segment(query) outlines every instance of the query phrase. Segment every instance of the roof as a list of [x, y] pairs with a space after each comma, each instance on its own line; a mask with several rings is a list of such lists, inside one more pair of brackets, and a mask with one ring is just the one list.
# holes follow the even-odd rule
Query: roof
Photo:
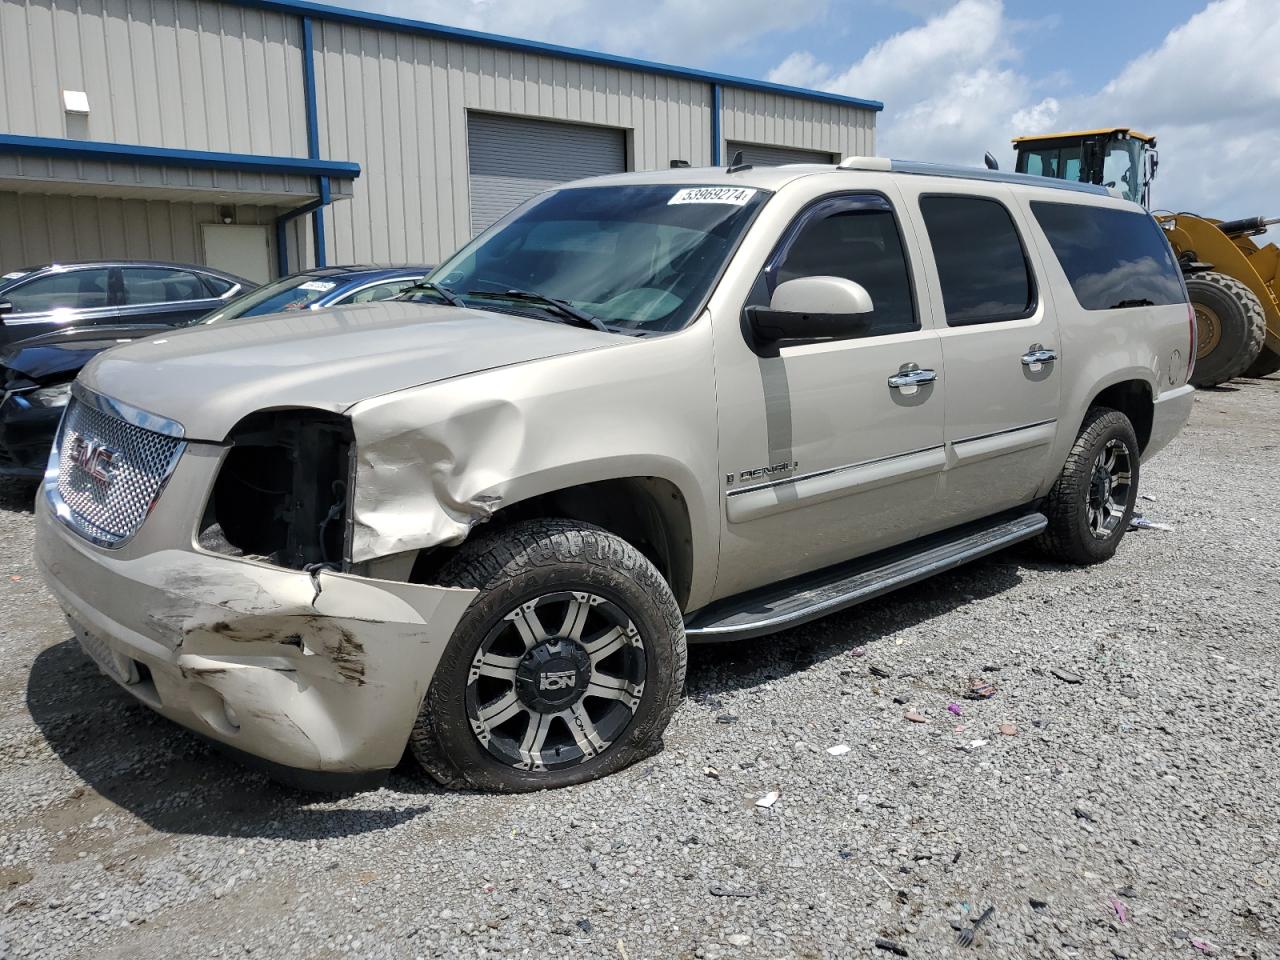
[[339, 265], [312, 268], [295, 272], [293, 276], [301, 275], [326, 278], [365, 278], [369, 276], [392, 275], [400, 275], [418, 273], [426, 274], [433, 268], [427, 265], [414, 265], [384, 266], [361, 264]]
[[1146, 134], [1129, 127], [1113, 127], [1087, 130], [1031, 135], [1012, 138], [1014, 144], [1062, 139], [1074, 139], [1089, 136], [1121, 134], [1146, 142], [1155, 142], [1155, 136]]
[[214, 267], [198, 264], [146, 259], [116, 259], [60, 261], [21, 268], [26, 276], [57, 268], [61, 269], [99, 267], [142, 267], [169, 268], [194, 271], [216, 275], [243, 283], [244, 279]]
[[677, 168], [644, 172], [615, 174], [564, 184], [563, 187], [624, 185], [645, 183], [690, 186], [734, 186], [776, 191], [799, 178], [853, 172], [865, 174], [889, 173], [963, 179], [987, 182], [998, 182], [1107, 197], [1114, 196], [1107, 188], [1096, 185], [983, 168], [871, 157], [851, 157], [844, 160], [840, 166], [824, 164], [797, 164], [769, 167], [751, 167], [730, 174], [725, 167]]
[[682, 78], [730, 87], [784, 95], [803, 99], [840, 104], [875, 111], [884, 110], [882, 101], [850, 96], [685, 67], [443, 25], [434, 23], [299, 0], [227, 0], [237, 5], [330, 21], [421, 35], [491, 47]]

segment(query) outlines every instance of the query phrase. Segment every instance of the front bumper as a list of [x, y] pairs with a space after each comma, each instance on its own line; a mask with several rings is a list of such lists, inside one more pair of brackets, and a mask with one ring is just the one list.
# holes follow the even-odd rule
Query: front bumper
[[1189, 419], [1194, 403], [1195, 389], [1190, 383], [1181, 387], [1160, 393], [1155, 399], [1153, 406], [1153, 415], [1151, 435], [1143, 451], [1142, 459], [1144, 463], [1148, 461], [1161, 451], [1183, 428]]
[[349, 773], [390, 769], [399, 761], [439, 658], [475, 591], [386, 581], [322, 572], [314, 580], [306, 573], [184, 549], [115, 553], [89, 545], [53, 516], [43, 493], [37, 499], [36, 562], [85, 647], [108, 675], [157, 712], [198, 733], [268, 763], [297, 770]]
[[24, 404], [20, 394], [11, 394], [0, 401], [0, 476], [38, 478], [43, 475], [64, 407], [43, 407]]

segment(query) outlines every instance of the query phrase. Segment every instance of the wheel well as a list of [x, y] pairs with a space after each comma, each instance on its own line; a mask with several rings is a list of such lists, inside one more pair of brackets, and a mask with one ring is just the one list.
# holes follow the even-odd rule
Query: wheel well
[[1154, 409], [1151, 389], [1145, 382], [1138, 380], [1131, 380], [1115, 384], [1100, 392], [1091, 402], [1090, 407], [1107, 407], [1118, 411], [1126, 415], [1132, 424], [1139, 444], [1140, 451], [1145, 451], [1151, 436]]
[[[545, 494], [515, 503], [496, 512], [486, 525], [487, 530], [534, 518], [557, 518], [577, 520], [598, 526], [629, 542], [649, 559], [668, 583], [681, 609], [687, 603], [693, 568], [692, 533], [687, 505], [679, 489], [669, 481], [653, 477], [631, 477], [593, 482]], [[459, 547], [424, 550], [415, 564], [412, 577], [415, 582], [431, 582], [431, 577]]]

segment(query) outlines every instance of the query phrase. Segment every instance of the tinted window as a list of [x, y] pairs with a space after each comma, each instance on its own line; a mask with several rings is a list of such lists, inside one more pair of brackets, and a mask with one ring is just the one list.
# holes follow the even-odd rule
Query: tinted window
[[211, 275], [203, 274], [202, 278], [205, 284], [210, 290], [214, 296], [221, 296], [231, 289], [235, 284], [229, 280]]
[[125, 267], [121, 270], [124, 288], [124, 304], [137, 305], [171, 303], [210, 298], [209, 294], [200, 279], [190, 272], [167, 268]]
[[1076, 204], [1033, 202], [1031, 207], [1081, 306], [1089, 310], [1145, 305], [1163, 305], [1186, 302], [1180, 273], [1167, 240], [1155, 220], [1147, 214], [1127, 210]]
[[415, 283], [416, 279], [399, 279], [367, 287], [336, 302], [343, 304], [372, 302], [390, 299], [400, 294]]
[[797, 232], [786, 241], [781, 261], [771, 268], [771, 290], [782, 282], [807, 276], [832, 276], [845, 278], [861, 284], [871, 296], [874, 309], [869, 316], [859, 315], [855, 332], [859, 336], [874, 336], [917, 329], [909, 272], [895, 217], [887, 202], [877, 197], [842, 197], [823, 201], [802, 215]]
[[933, 196], [921, 198], [920, 204], [937, 265], [948, 326], [1005, 321], [1027, 316], [1034, 308], [1035, 294], [1030, 271], [1020, 239], [1008, 210], [998, 201], [977, 197]]
[[278, 279], [231, 300], [225, 306], [202, 318], [200, 322], [206, 323], [307, 309], [330, 294], [339, 285], [337, 281], [305, 274], [295, 274]]
[[68, 270], [39, 277], [5, 292], [4, 299], [11, 303], [15, 313], [40, 312], [68, 308], [87, 308], [104, 307], [110, 305], [109, 272], [105, 267], [80, 270]]

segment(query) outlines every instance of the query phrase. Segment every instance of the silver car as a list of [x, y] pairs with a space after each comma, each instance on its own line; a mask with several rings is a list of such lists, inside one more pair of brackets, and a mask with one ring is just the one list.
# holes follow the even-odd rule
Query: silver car
[[362, 782], [395, 766], [407, 746], [425, 771], [444, 785], [518, 791], [568, 785], [612, 772], [655, 750], [683, 692], [687, 643], [756, 637], [810, 620], [1026, 539], [1068, 564], [1105, 562], [1118, 548], [1133, 512], [1142, 467], [1178, 433], [1191, 410], [1195, 323], [1170, 246], [1148, 213], [1098, 187], [871, 158], [851, 158], [836, 166], [680, 170], [612, 176], [565, 186], [533, 199], [450, 258], [404, 299], [172, 333], [101, 354], [79, 376], [39, 498], [38, 562], [85, 649], [109, 676], [155, 710], [294, 779]]

